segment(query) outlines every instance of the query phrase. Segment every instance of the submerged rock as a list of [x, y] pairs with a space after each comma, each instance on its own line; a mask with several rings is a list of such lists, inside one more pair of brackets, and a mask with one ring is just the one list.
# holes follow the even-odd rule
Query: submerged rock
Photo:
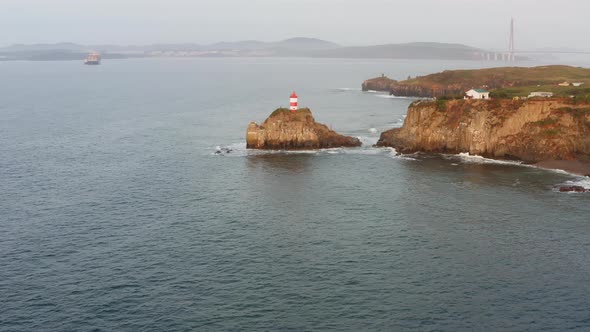
[[581, 186], [577, 186], [574, 185], [570, 186], [563, 186], [559, 187], [559, 191], [562, 192], [576, 192], [583, 193], [590, 192], [590, 190], [585, 188]]
[[326, 148], [349, 147], [357, 147], [362, 144], [358, 138], [341, 135], [330, 129], [326, 125], [315, 122], [311, 112], [308, 108], [303, 108], [293, 112], [288, 109], [281, 108], [276, 110], [260, 125], [252, 121], [248, 126], [246, 138], [247, 144], [247, 148], [252, 149], [289, 150], [321, 149]]

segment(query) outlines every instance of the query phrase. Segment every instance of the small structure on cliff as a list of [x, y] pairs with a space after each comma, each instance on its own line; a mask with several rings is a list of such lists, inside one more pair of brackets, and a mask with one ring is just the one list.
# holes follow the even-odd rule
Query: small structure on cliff
[[472, 89], [466, 92], [465, 91], [465, 95], [464, 99], [489, 99], [489, 91], [482, 89]]
[[290, 109], [292, 112], [296, 112], [298, 108], [298, 97], [294, 90], [290, 97]]
[[[475, 87], [483, 88], [496, 94], [495, 98], [511, 98], [520, 93], [519, 89], [514, 88], [526, 87], [525, 91], [534, 91], [536, 86], [552, 86], [556, 90], [549, 90], [562, 97], [569, 97], [571, 91], [557, 86], [558, 82], [568, 81], [577, 83], [590, 82], [590, 68], [585, 68], [565, 66], [541, 66], [537, 67], [514, 67], [490, 68], [471, 70], [448, 70], [433, 74], [411, 78], [401, 81], [392, 80], [385, 77], [378, 77], [366, 80], [362, 85], [363, 91], [373, 90], [387, 92], [395, 96], [437, 98], [444, 97], [461, 98], [465, 96], [465, 92]], [[578, 95], [582, 93], [587, 94], [579, 90]]]
[[311, 111], [307, 108], [294, 109], [278, 108], [260, 125], [252, 121], [248, 126], [246, 135], [247, 149], [254, 149], [279, 150], [300, 150], [330, 148], [345, 147], [357, 147], [362, 145], [359, 138], [341, 135], [328, 128], [326, 125], [315, 122]]
[[553, 97], [553, 93], [551, 92], [531, 92], [528, 96], [528, 98], [539, 97], [549, 98]]

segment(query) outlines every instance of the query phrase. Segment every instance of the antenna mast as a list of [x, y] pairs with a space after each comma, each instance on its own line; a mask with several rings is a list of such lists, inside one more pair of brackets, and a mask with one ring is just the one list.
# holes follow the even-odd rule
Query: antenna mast
[[511, 18], [510, 29], [509, 52], [509, 60], [511, 61], [515, 61], [515, 57], [514, 52], [515, 52], [514, 39], [514, 20], [515, 19]]

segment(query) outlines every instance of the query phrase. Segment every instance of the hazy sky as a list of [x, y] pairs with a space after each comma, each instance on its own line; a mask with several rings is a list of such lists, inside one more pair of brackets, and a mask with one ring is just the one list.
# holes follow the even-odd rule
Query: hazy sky
[[454, 42], [489, 48], [506, 48], [508, 43], [509, 23], [511, 16], [515, 17], [516, 48], [561, 47], [590, 49], [588, 44], [590, 28], [590, 0], [317, 0], [91, 0], [0, 0], [0, 44], [71, 42], [90, 44], [138, 44], [187, 42], [204, 43], [250, 39], [273, 41], [297, 36], [316, 37], [348, 45], [360, 45], [422, 41]]

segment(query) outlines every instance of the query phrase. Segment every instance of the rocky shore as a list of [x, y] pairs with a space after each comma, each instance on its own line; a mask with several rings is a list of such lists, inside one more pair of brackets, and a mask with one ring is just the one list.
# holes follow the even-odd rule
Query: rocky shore
[[288, 109], [281, 108], [276, 110], [260, 125], [252, 121], [248, 126], [246, 135], [247, 149], [284, 150], [301, 150], [331, 148], [344, 147], [357, 147], [362, 145], [358, 138], [341, 135], [332, 130], [325, 125], [316, 122], [311, 112], [308, 108], [303, 108], [293, 112]]
[[534, 166], [541, 168], [556, 170], [561, 170], [569, 173], [587, 176], [590, 176], [590, 161], [570, 160], [545, 160], [534, 164]]
[[583, 175], [590, 175], [590, 104], [574, 104], [567, 99], [518, 101], [508, 100], [459, 100], [417, 101], [410, 105], [403, 127], [389, 130], [382, 133], [376, 146], [386, 146], [395, 148], [399, 153], [411, 153], [419, 151], [441, 153], [458, 153], [465, 152], [490, 158], [518, 160], [548, 168], [557, 168]]

